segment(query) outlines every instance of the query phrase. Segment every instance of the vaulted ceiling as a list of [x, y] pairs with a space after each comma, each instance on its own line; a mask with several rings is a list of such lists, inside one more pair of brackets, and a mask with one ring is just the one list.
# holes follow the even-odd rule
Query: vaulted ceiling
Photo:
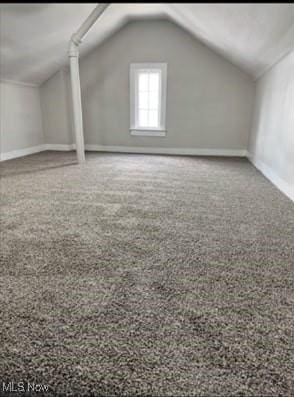
[[[81, 47], [81, 56], [83, 56], [129, 21], [133, 19], [160, 18], [168, 18], [192, 34], [198, 39], [251, 75], [256, 78], [294, 48], [294, 4], [281, 3], [255, 4], [230, 3], [200, 4], [153, 3], [115, 4], [110, 5], [88, 34]], [[39, 84], [46, 80], [61, 68], [67, 65], [67, 45], [71, 35], [80, 25], [94, 8], [96, 4], [87, 4], [83, 3], [69, 4], [23, 3], [25, 4], [0, 4], [0, 42], [1, 46], [0, 59], [1, 79], [11, 80], [34, 84]]]

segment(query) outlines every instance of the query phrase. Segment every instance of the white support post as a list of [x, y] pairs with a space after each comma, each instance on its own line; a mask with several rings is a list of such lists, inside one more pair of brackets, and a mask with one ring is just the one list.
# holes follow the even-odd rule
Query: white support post
[[79, 163], [85, 162], [84, 140], [81, 95], [79, 71], [79, 54], [78, 47], [81, 43], [83, 38], [98, 18], [109, 5], [111, 3], [100, 3], [92, 12], [89, 16], [84, 22], [75, 34], [72, 35], [69, 45], [69, 50], [68, 54], [70, 62], [71, 87], [72, 91], [73, 116], [75, 137], [76, 141], [76, 145], [77, 157]]
[[70, 50], [69, 52], [70, 66], [71, 86], [72, 94], [73, 116], [73, 121], [76, 144], [77, 159], [79, 163], [85, 162], [84, 142], [82, 110], [81, 99], [80, 81], [79, 74], [79, 55], [78, 50], [75, 44], [71, 42]]

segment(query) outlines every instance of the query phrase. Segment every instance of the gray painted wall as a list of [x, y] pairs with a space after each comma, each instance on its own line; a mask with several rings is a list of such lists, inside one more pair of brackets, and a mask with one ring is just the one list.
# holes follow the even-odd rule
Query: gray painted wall
[[[85, 140], [87, 144], [155, 147], [223, 149], [247, 149], [248, 139], [251, 126], [252, 109], [255, 92], [255, 85], [250, 77], [226, 60], [196, 40], [189, 34], [171, 22], [164, 20], [155, 21], [138, 21], [130, 23], [80, 61], [81, 83]], [[162, 138], [154, 137], [135, 137], [129, 135], [129, 65], [133, 62], [168, 62], [167, 91], [167, 136]]]
[[[171, 22], [164, 20], [131, 22], [88, 55], [80, 60], [81, 81], [85, 144], [134, 147], [188, 148], [219, 149], [246, 149], [251, 125], [252, 108], [255, 91], [255, 85], [250, 77], [226, 60], [196, 40], [189, 34]], [[167, 136], [162, 138], [154, 137], [138, 137], [130, 136], [129, 103], [129, 65], [133, 62], [168, 62], [167, 91]], [[64, 81], [57, 74], [40, 87], [41, 93], [44, 128], [47, 143], [64, 144], [71, 144], [73, 135], [69, 131], [71, 123], [71, 102], [68, 101], [69, 110], [64, 104]], [[66, 75], [67, 99], [70, 100], [69, 77]]]
[[40, 94], [42, 113], [43, 125], [45, 140], [46, 144], [66, 144], [72, 142], [71, 123], [71, 119], [69, 111], [69, 102], [67, 84], [67, 77], [65, 72], [62, 70], [40, 86]]
[[39, 91], [37, 87], [33, 87], [10, 83], [0, 82], [0, 149], [1, 153], [7, 153], [12, 151], [24, 149], [40, 145], [44, 143], [44, 139], [42, 125]]
[[249, 148], [251, 158], [255, 164], [275, 181], [284, 185], [284, 189], [294, 200], [294, 51], [293, 51], [258, 80], [253, 125]]

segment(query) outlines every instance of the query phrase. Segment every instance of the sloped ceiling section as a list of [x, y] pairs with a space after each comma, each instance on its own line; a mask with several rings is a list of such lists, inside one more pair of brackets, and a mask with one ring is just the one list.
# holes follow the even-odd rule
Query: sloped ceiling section
[[[126, 4], [112, 4], [105, 12], [88, 34], [81, 47], [81, 56], [83, 56], [129, 21], [134, 19], [159, 18], [168, 18], [192, 34], [196, 38], [222, 55], [240, 68], [256, 78], [294, 48], [294, 4], [206, 4], [146, 3]], [[1, 46], [0, 59], [1, 79], [17, 81], [33, 84], [41, 84], [61, 68], [67, 65], [67, 47], [70, 37], [90, 13], [96, 5], [92, 4], [0, 4], [0, 35]]]

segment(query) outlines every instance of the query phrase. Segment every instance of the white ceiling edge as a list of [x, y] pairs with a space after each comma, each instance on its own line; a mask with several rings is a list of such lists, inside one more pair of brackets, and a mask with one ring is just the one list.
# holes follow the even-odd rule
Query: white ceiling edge
[[[185, 20], [182, 21], [180, 14], [163, 11], [159, 14], [154, 16], [131, 16], [129, 15], [124, 17], [112, 28], [102, 36], [100, 36], [94, 47], [84, 48], [82, 43], [80, 50], [80, 58], [82, 59], [92, 52], [95, 48], [101, 45], [122, 29], [129, 23], [138, 21], [157, 20], [166, 20], [173, 23], [185, 31], [192, 35], [195, 40], [197, 40], [222, 57], [227, 61], [231, 63], [250, 77], [253, 81], [257, 81], [260, 78], [267, 72], [273, 68], [293, 51], [294, 51], [293, 36], [294, 38], [294, 24], [287, 33], [287, 34], [279, 44], [281, 48], [280, 53], [275, 56], [274, 51], [269, 51], [268, 54], [269, 59], [272, 55], [272, 62], [263, 68], [259, 68], [259, 71], [253, 72], [251, 68], [247, 67], [240, 61], [240, 57], [235, 56], [229, 53], [228, 48], [227, 51], [220, 48], [204, 37], [199, 31], [195, 35], [195, 29], [188, 26]], [[40, 86], [61, 70], [69, 71], [69, 63], [68, 59], [50, 76], [45, 80], [37, 84], [27, 83], [28, 85], [35, 86]], [[283, 49], [284, 44], [287, 43], [287, 47]]]
[[254, 77], [253, 81], [256, 81], [263, 77], [263, 76], [271, 70], [275, 68], [275, 66], [279, 64], [281, 62], [291, 54], [294, 50], [294, 48], [291, 49], [287, 51], [274, 62], [270, 65], [265, 68], [261, 72], [254, 75]]
[[[198, 41], [219, 55], [249, 76], [254, 81], [256, 81], [294, 50], [293, 38], [294, 36], [294, 26], [289, 30], [280, 47], [284, 46], [284, 42], [290, 42], [286, 49], [282, 49], [280, 54], [275, 56], [269, 51], [268, 56], [273, 56], [272, 63], [263, 68], [260, 68], [258, 71], [254, 72], [243, 64], [238, 57], [233, 55], [213, 44], [207, 39], [204, 36], [200, 31], [195, 34], [195, 30], [182, 20], [181, 15], [176, 13], [163, 11], [162, 13], [155, 16], [126, 16], [116, 23], [117, 24], [102, 36], [100, 36], [94, 47], [84, 48], [82, 42], [80, 49], [80, 58], [82, 59], [92, 52], [95, 48], [101, 45], [130, 23], [138, 21], [159, 20], [165, 20], [175, 24], [177, 26], [192, 35], [194, 39]], [[39, 86], [43, 84], [61, 70], [69, 71], [69, 62], [67, 58], [66, 61], [50, 76], [45, 80], [37, 84], [31, 84], [34, 86]], [[87, 36], [84, 40], [87, 41]]]
[[[294, 23], [293, 25], [288, 31], [280, 42], [279, 45], [280, 49], [278, 54], [275, 54], [273, 50], [269, 51], [268, 50], [267, 57], [272, 60], [271, 61], [268, 66], [265, 67], [259, 71], [254, 74], [255, 81], [262, 77], [263, 75], [273, 68], [293, 51], [294, 51]], [[277, 52], [277, 50], [274, 51]]]
[[[130, 22], [138, 20], [155, 19], [167, 19], [189, 33], [197, 40], [205, 45], [247, 74], [254, 80], [258, 79], [294, 49], [294, 5], [264, 4], [241, 4], [161, 3], [113, 3], [103, 14], [90, 30], [80, 49], [81, 59], [88, 54]], [[15, 7], [5, 16], [3, 29], [7, 31], [2, 54], [7, 55], [8, 65], [3, 75], [7, 82], [37, 86], [42, 84], [49, 79], [61, 69], [68, 67], [67, 48], [70, 35], [74, 33], [94, 8], [96, 4], [75, 5], [77, 4], [57, 5], [47, 4], [41, 20], [35, 30], [42, 43], [49, 47], [50, 56], [45, 59], [35, 35], [35, 43], [25, 52], [21, 40], [27, 41], [32, 33], [29, 27], [34, 21], [35, 10], [32, 5], [24, 7]], [[63, 20], [58, 10], [62, 11], [69, 17]], [[53, 35], [53, 30], [55, 35], [51, 41], [45, 41]], [[4, 11], [10, 6], [5, 4]], [[59, 19], [53, 23], [57, 15]]]
[[[177, 26], [185, 31], [195, 39], [223, 58], [228, 62], [232, 63], [236, 67], [249, 76], [254, 81], [256, 77], [249, 68], [247, 68], [234, 57], [232, 56], [227, 56], [226, 53], [206, 40], [196, 36], [194, 32], [182, 23], [181, 24], [180, 18], [173, 18], [169, 13], [163, 12], [159, 15], [153, 16], [126, 16], [119, 21], [108, 31], [99, 37], [94, 46], [90, 46], [84, 47], [87, 42], [87, 37], [85, 37], [79, 48], [79, 58], [83, 59], [98, 47], [103, 44], [114, 35], [130, 23], [138, 21], [144, 21], [165, 20], [175, 24]], [[68, 73], [69, 71], [69, 60], [67, 56], [67, 50], [65, 60], [58, 65], [49, 77], [37, 83], [29, 83], [5, 79], [0, 79], [0, 81], [9, 82], [16, 84], [35, 87], [39, 87], [45, 83], [62, 70]], [[74, 33], [78, 30], [79, 26], [72, 32]], [[94, 31], [89, 31], [90, 35]]]
[[198, 26], [194, 21], [195, 16], [187, 9], [179, 7], [182, 4], [170, 4], [170, 10], [168, 14], [172, 22], [174, 22], [185, 30], [189, 31], [195, 38], [229, 61], [251, 77], [255, 81], [262, 77], [266, 72], [272, 68], [291, 52], [294, 50], [294, 17], [293, 20], [293, 24], [279, 42], [271, 47], [266, 53], [263, 53], [263, 57], [267, 60], [268, 64], [265, 66], [255, 66], [256, 71], [252, 66], [248, 66], [246, 60], [238, 51], [232, 52], [230, 47], [233, 42], [228, 40], [227, 44], [222, 43], [222, 48], [217, 44], [217, 40], [213, 40], [213, 33], [207, 28], [194, 28]]
[[217, 53], [233, 63], [236, 66], [253, 77], [253, 74], [250, 69], [246, 67], [246, 66], [236, 59], [236, 57], [230, 54], [228, 56], [226, 49], [221, 49], [214, 43], [209, 39], [209, 35], [206, 30], [204, 30], [201, 28], [195, 28], [191, 14], [187, 13], [183, 10], [175, 8], [178, 5], [172, 5], [171, 11], [169, 15], [172, 21], [184, 29], [188, 31], [195, 38], [199, 41], [213, 50]]

